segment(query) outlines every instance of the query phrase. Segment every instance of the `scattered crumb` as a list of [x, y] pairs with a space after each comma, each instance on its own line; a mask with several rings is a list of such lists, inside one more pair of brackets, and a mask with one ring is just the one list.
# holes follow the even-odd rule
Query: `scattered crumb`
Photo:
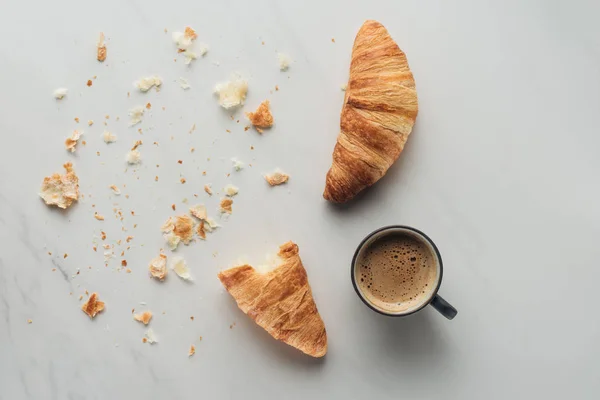
[[335, 38], [331, 38], [331, 42], [334, 43], [335, 43]]
[[107, 51], [106, 46], [104, 42], [104, 33], [100, 32], [99, 39], [97, 45], [97, 60], [101, 62], [105, 61], [107, 55]]
[[243, 105], [245, 100], [248, 89], [248, 85], [247, 81], [239, 76], [234, 76], [231, 81], [220, 83], [215, 86], [214, 93], [219, 95], [219, 103], [223, 108], [228, 109], [242, 105]]
[[131, 118], [130, 122], [130, 126], [133, 126], [141, 122], [144, 114], [145, 110], [143, 106], [136, 106], [129, 111], [129, 115]]
[[180, 177], [180, 181], [183, 185], [184, 184], [186, 183], [186, 179], [182, 177], [181, 179]]
[[270, 111], [270, 104], [269, 100], [264, 100], [259, 106], [255, 112], [250, 112], [246, 113], [246, 115], [254, 127], [256, 127], [258, 131], [262, 133], [261, 128], [268, 128], [272, 127], [274, 120], [272, 115]]
[[277, 84], [275, 87], [276, 92], [277, 91], [279, 91], [279, 87]]
[[277, 55], [279, 66], [281, 71], [286, 71], [289, 67], [292, 61], [289, 55], [282, 53], [278, 53]]
[[87, 86], [90, 87], [91, 87], [93, 83], [92, 80], [88, 80], [87, 82]]
[[223, 215], [223, 213], [231, 214], [232, 212], [232, 208], [233, 200], [230, 198], [222, 198], [220, 202], [220, 211]]
[[179, 80], [180, 87], [184, 90], [190, 89], [190, 87], [191, 87], [186, 79], [182, 77], [180, 77]]
[[202, 240], [206, 240], [206, 234], [205, 223], [203, 220], [197, 225], [197, 229], [196, 231], [198, 235]]
[[176, 45], [179, 53], [183, 53], [186, 58], [185, 65], [189, 64], [199, 56], [197, 55], [204, 56], [208, 51], [208, 46], [204, 44], [199, 44], [197, 50], [192, 48], [197, 35], [194, 29], [190, 27], [186, 27], [184, 32], [175, 32], [172, 34], [172, 38]]
[[132, 150], [127, 153], [126, 158], [127, 163], [130, 164], [134, 165], [135, 164], [139, 164], [141, 161], [141, 155], [139, 151], [137, 150]]
[[243, 169], [243, 163], [237, 159], [236, 158], [232, 158], [231, 160], [233, 165], [233, 168], [237, 171], [239, 171]]
[[144, 143], [140, 140], [137, 140], [134, 144], [131, 149], [132, 151], [137, 149], [139, 146], [143, 144]]
[[29, 324], [31, 324], [33, 322], [32, 319], [28, 319], [27, 322]]
[[178, 256], [173, 256], [170, 261], [170, 268], [181, 278], [187, 281], [192, 279], [189, 268], [186, 262], [182, 257]]
[[100, 221], [104, 221], [105, 220], [104, 216], [101, 215], [96, 212], [94, 215], [94, 218]]
[[213, 192], [212, 191], [211, 186], [210, 184], [206, 184], [204, 187], [204, 191], [209, 195], [212, 196]]
[[156, 90], [160, 90], [159, 89], [162, 84], [162, 79], [159, 77], [155, 75], [156, 76], [151, 76], [142, 78], [134, 83], [134, 86], [138, 88], [140, 91], [145, 92], [149, 91], [152, 87], [156, 87]]
[[124, 267], [128, 266], [127, 265], [127, 261], [126, 260], [122, 260], [121, 262], [121, 266]]
[[82, 134], [82, 133], [76, 130], [74, 130], [71, 135], [71, 136], [66, 139], [65, 142], [65, 146], [67, 150], [73, 153], [76, 149], [76, 146]]
[[176, 209], [176, 205], [174, 204], [172, 204], [171, 207], [174, 212]]
[[119, 195], [121, 194], [120, 190], [117, 186], [113, 184], [114, 185], [109, 186], [109, 187], [113, 192], [114, 194]]
[[166, 264], [167, 262], [167, 256], [161, 253], [160, 255], [152, 260], [149, 265], [149, 270], [151, 277], [152, 277], [161, 281], [164, 281], [168, 272]]
[[56, 173], [48, 177], [45, 177], [42, 184], [41, 190], [39, 194], [47, 205], [55, 205], [60, 208], [65, 209], [70, 206], [73, 202], [78, 200], [79, 196], [79, 189], [78, 178], [74, 171], [70, 162], [68, 162], [63, 165], [67, 173], [63, 175]]
[[132, 236], [127, 236], [126, 241], [128, 243], [132, 240], [133, 240], [134, 237]]
[[94, 122], [93, 120], [88, 120], [88, 126], [92, 126]]
[[92, 293], [86, 302], [82, 305], [81, 309], [92, 319], [100, 312], [104, 309], [105, 303], [98, 300], [98, 293]]
[[146, 105], [146, 109], [151, 109], [152, 106], [151, 103], [147, 103]]
[[282, 184], [288, 182], [289, 178], [290, 177], [286, 174], [280, 171], [275, 171], [274, 173], [265, 175], [265, 178], [269, 185], [274, 186]]
[[117, 138], [117, 136], [108, 131], [104, 131], [103, 135], [103, 139], [106, 144], [116, 142]]
[[151, 311], [146, 311], [140, 314], [135, 314], [133, 318], [137, 321], [140, 322], [141, 322], [145, 325], [149, 325], [148, 324], [152, 318], [153, 315]]
[[189, 208], [191, 215], [201, 220], [206, 220], [207, 216], [207, 212], [206, 208], [203, 204], [199, 204]]
[[215, 229], [219, 227], [220, 227], [220, 225], [216, 223], [216, 221], [209, 217], [207, 217], [205, 221], [204, 228], [205, 231], [210, 233], [211, 232]]
[[232, 197], [238, 194], [239, 190], [239, 188], [231, 184], [228, 184], [224, 189], [226, 196], [231, 197]]
[[171, 250], [175, 250], [180, 241], [187, 245], [189, 244], [193, 237], [193, 231], [194, 221], [187, 215], [176, 216], [174, 221], [172, 216], [165, 222], [161, 228], [162, 232], [166, 233], [164, 236]]
[[150, 327], [145, 333], [144, 338], [141, 340], [145, 343], [153, 344], [158, 342], [158, 340], [154, 333], [154, 332]]
[[78, 117], [75, 117], [74, 120], [76, 123], [79, 123], [80, 121]]
[[172, 232], [170, 232], [163, 235], [168, 246], [171, 251], [176, 250], [181, 239], [176, 235]]
[[194, 355], [195, 353], [195, 346], [193, 345], [192, 344], [188, 353], [189, 358], [190, 357]]
[[64, 88], [59, 88], [54, 91], [54, 95], [55, 99], [60, 100], [61, 100], [67, 95], [68, 91], [68, 89]]

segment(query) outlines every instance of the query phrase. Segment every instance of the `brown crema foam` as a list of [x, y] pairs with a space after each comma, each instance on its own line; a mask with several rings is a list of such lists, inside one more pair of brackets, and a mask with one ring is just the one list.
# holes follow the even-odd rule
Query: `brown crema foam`
[[396, 313], [406, 311], [418, 306], [428, 300], [437, 283], [438, 273], [436, 259], [426, 244], [406, 233], [392, 233], [377, 239], [364, 249], [356, 262], [356, 283], [366, 299], [378, 308], [388, 312]]

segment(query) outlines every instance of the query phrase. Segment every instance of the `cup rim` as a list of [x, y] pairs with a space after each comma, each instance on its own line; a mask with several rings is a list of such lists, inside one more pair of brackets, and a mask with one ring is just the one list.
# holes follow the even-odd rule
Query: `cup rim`
[[[431, 303], [437, 294], [441, 285], [443, 274], [443, 263], [440, 252], [434, 242], [424, 232], [412, 227], [404, 225], [388, 225], [375, 230], [368, 234], [359, 244], [354, 253], [351, 264], [351, 278], [352, 284], [356, 293], [363, 303], [372, 310], [382, 315], [394, 317], [402, 317], [414, 314], [424, 308]], [[357, 285], [355, 277], [355, 272], [356, 260], [360, 251], [368, 240], [375, 235], [381, 232], [393, 229], [402, 229], [411, 231], [419, 235], [423, 238], [430, 244], [434, 251], [439, 263], [439, 278], [436, 287], [431, 293], [430, 298], [417, 308], [407, 313], [388, 313], [376, 308], [365, 299]]]

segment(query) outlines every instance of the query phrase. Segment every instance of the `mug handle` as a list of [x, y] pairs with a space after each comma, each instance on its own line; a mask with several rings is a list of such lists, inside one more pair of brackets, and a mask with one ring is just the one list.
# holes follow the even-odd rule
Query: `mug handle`
[[445, 317], [450, 320], [451, 320], [457, 315], [458, 311], [451, 305], [440, 296], [441, 295], [436, 294], [430, 304], [440, 313]]

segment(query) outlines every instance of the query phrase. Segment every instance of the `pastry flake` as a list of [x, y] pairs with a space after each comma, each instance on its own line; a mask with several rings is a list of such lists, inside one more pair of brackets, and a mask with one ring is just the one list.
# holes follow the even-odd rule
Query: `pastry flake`
[[161, 253], [158, 257], [152, 259], [149, 265], [150, 276], [163, 282], [166, 277], [168, 272], [167, 267], [167, 256]]
[[219, 105], [226, 109], [229, 109], [243, 105], [245, 100], [248, 89], [248, 84], [246, 80], [238, 76], [234, 76], [232, 80], [220, 83], [215, 86], [214, 93], [219, 96]]
[[282, 53], [278, 53], [277, 56], [279, 66], [281, 71], [286, 71], [289, 67], [292, 61], [290, 56], [286, 54]]
[[375, 21], [366, 21], [358, 32], [353, 47], [349, 78], [340, 119], [340, 130], [334, 150], [332, 166], [327, 174], [323, 197], [331, 202], [342, 203], [348, 201], [361, 191], [377, 182], [387, 171], [400, 155], [410, 134], [418, 112], [418, 102], [414, 79], [405, 54], [393, 40], [383, 25]]
[[78, 142], [82, 134], [82, 132], [75, 130], [74, 130], [71, 135], [71, 136], [66, 139], [65, 142], [65, 148], [72, 153], [75, 152]]
[[60, 100], [61, 100], [67, 95], [68, 91], [68, 89], [64, 88], [59, 88], [54, 91], [54, 95], [55, 99]]
[[184, 258], [179, 256], [171, 257], [169, 264], [171, 269], [182, 279], [187, 281], [192, 279], [189, 268]]
[[144, 325], [148, 325], [148, 324], [152, 318], [153, 315], [151, 311], [146, 311], [140, 314], [135, 314], [133, 318], [137, 321], [143, 323]]
[[105, 303], [99, 300], [97, 293], [92, 293], [86, 302], [82, 305], [81, 309], [92, 319], [100, 312], [104, 310], [105, 306]]
[[205, 220], [207, 217], [207, 212], [206, 208], [203, 204], [199, 204], [194, 206], [190, 207], [189, 212], [190, 210], [191, 215], [201, 220]]
[[231, 184], [229, 184], [223, 189], [226, 196], [231, 197], [232, 197], [238, 194], [239, 192], [239, 188]]
[[158, 343], [158, 340], [152, 328], [149, 328], [145, 333], [142, 341], [145, 343], [153, 344]]
[[258, 131], [262, 133], [260, 129], [265, 128], [269, 128], [273, 126], [274, 120], [272, 114], [270, 110], [270, 104], [269, 100], [264, 100], [259, 106], [255, 112], [251, 112], [245, 113], [252, 124]]
[[239, 308], [273, 337], [313, 357], [323, 357], [327, 351], [327, 336], [325, 326], [318, 312], [311, 290], [306, 272], [299, 255], [298, 246], [291, 241], [280, 246], [279, 256], [282, 260], [281, 264], [272, 271], [265, 273], [259, 273], [251, 266], [245, 265], [225, 270], [218, 274], [220, 281], [235, 300]]
[[160, 77], [156, 76], [149, 76], [140, 79], [134, 83], [134, 86], [138, 88], [140, 91], [145, 92], [149, 91], [152, 87], [156, 87], [156, 90], [160, 90], [159, 89], [162, 84], [162, 80]]
[[103, 134], [103, 141], [108, 144], [109, 143], [111, 143], [116, 142], [117, 138], [117, 136], [108, 131], [104, 131]]
[[193, 237], [193, 233], [194, 221], [189, 215], [182, 215], [181, 216], [171, 217], [165, 222], [161, 228], [161, 231], [165, 233], [165, 239], [172, 241], [174, 246], [172, 250], [177, 247], [179, 241], [173, 238], [175, 237], [179, 238], [184, 244], [188, 245]]
[[140, 105], [133, 108], [129, 110], [129, 116], [131, 117], [129, 127], [133, 126], [141, 122], [145, 111], [145, 107]]
[[220, 211], [223, 215], [224, 213], [228, 214], [231, 214], [232, 212], [232, 208], [233, 200], [230, 198], [222, 198], [220, 202]]
[[67, 172], [63, 175], [56, 173], [48, 177], [45, 177], [42, 184], [41, 190], [39, 194], [47, 205], [54, 205], [60, 208], [65, 209], [69, 207], [73, 202], [78, 200], [79, 194], [79, 181], [77, 176], [74, 171], [71, 163], [67, 162], [63, 166]]
[[265, 175], [265, 179], [271, 187], [272, 186], [280, 185], [289, 181], [289, 177], [288, 175], [284, 173], [279, 171], [275, 171], [274, 173]]

